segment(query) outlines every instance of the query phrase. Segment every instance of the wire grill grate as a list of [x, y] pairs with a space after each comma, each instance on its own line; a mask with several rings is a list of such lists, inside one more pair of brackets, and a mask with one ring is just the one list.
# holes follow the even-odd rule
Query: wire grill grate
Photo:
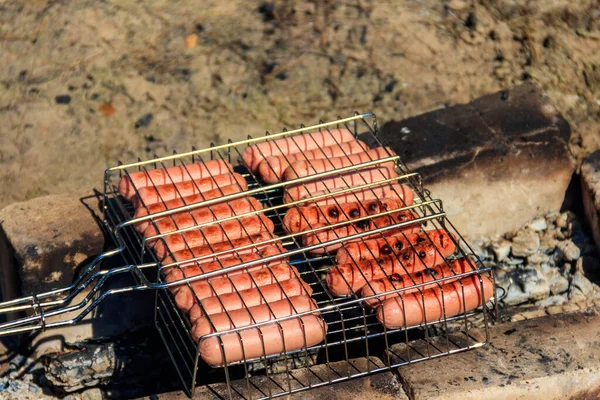
[[[443, 230], [456, 240], [457, 252], [443, 261], [447, 264], [456, 257], [470, 257], [477, 266], [477, 270], [452, 277], [487, 276], [493, 281], [491, 271], [483, 266], [461, 236], [447, 219], [440, 200], [434, 200], [423, 186], [419, 174], [409, 171], [393, 153], [385, 160], [395, 163], [400, 176], [373, 182], [359, 182], [359, 188], [371, 190], [378, 185], [400, 182], [411, 189], [415, 196], [415, 203], [402, 208], [413, 213], [415, 220], [379, 227], [373, 216], [364, 217], [373, 229], [309, 246], [302, 245], [302, 234], [285, 232], [282, 221], [290, 206], [332, 198], [332, 187], [326, 187], [325, 193], [311, 193], [310, 199], [284, 204], [284, 195], [293, 185], [306, 187], [306, 178], [268, 185], [252, 173], [243, 160], [241, 152], [246, 145], [261, 142], [276, 143], [273, 139], [317, 131], [328, 132], [333, 128], [346, 129], [373, 147], [386, 147], [378, 140], [376, 118], [371, 114], [358, 114], [352, 117], [281, 133], [203, 149], [111, 168], [106, 171], [104, 197], [105, 223], [116, 244], [116, 249], [98, 256], [72, 287], [0, 304], [0, 313], [32, 309], [39, 311], [30, 317], [0, 325], [0, 335], [48, 328], [76, 323], [107, 296], [141, 290], [155, 290], [155, 323], [187, 392], [190, 396], [198, 385], [206, 385], [213, 393], [225, 398], [259, 399], [277, 397], [390, 369], [406, 364], [438, 357], [482, 346], [487, 342], [488, 323], [496, 317], [495, 301], [483, 302], [477, 310], [449, 317], [444, 310], [442, 319], [407, 328], [390, 329], [379, 323], [375, 314], [358, 295], [343, 297], [332, 296], [323, 276], [336, 260], [332, 254], [313, 254], [308, 251], [376, 234], [383, 238], [393, 229], [417, 223], [423, 228]], [[192, 289], [193, 282], [258, 265], [266, 261], [275, 261], [289, 256], [289, 264], [295, 267], [299, 275], [312, 289], [318, 312], [328, 326], [325, 340], [318, 344], [276, 354], [228, 362], [225, 367], [211, 368], [200, 358], [200, 346], [192, 339], [190, 319], [178, 307], [170, 289], [183, 285], [188, 287], [202, 309], [202, 305]], [[194, 211], [200, 207], [210, 207], [226, 200], [241, 198], [250, 193], [263, 207], [249, 212], [248, 216], [264, 213], [274, 225], [274, 233], [288, 252], [246, 262], [195, 276], [186, 276], [185, 268], [174, 256], [164, 240], [171, 235], [181, 235], [188, 250], [193, 247], [186, 240], [186, 232], [201, 232], [216, 222], [197, 223]], [[241, 160], [231, 171], [242, 175], [247, 182], [248, 190], [169, 209], [158, 191], [163, 210], [150, 216], [134, 216], [134, 208], [118, 194], [117, 182], [133, 172], [161, 169], [172, 182], [167, 167], [179, 167], [183, 174], [190, 174], [188, 166], [211, 159], [233, 164]], [[348, 173], [375, 167], [383, 161], [372, 160], [356, 166], [351, 166], [315, 175], [324, 178], [338, 178], [345, 182]], [[102, 291], [103, 283], [112, 276], [130, 272], [136, 279], [136, 286]], [[121, 253], [130, 265], [106, 271], [97, 271], [102, 259]], [[174, 262], [162, 266], [149, 249], [157, 241], [162, 242]], [[267, 322], [207, 335], [221, 339], [226, 334], [237, 335], [256, 326], [264, 326]], [[356, 357], [382, 357], [384, 364], [369, 362], [359, 369], [352, 362]], [[161, 217], [171, 219], [175, 227], [175, 232], [162, 232], [155, 222]], [[133, 227], [140, 222], [147, 222], [155, 228], [155, 235], [143, 236]], [[189, 214], [192, 226], [179, 226], [174, 212]], [[164, 277], [174, 269], [181, 271], [184, 279], [169, 283]], [[49, 321], [50, 317], [60, 317], [65, 311], [81, 310], [79, 317]], [[477, 317], [482, 317], [482, 336], [470, 334]], [[89, 294], [83, 302], [71, 305], [74, 295], [89, 289]], [[411, 289], [422, 296], [424, 284], [392, 291], [398, 293]], [[358, 188], [338, 190], [335, 195], [356, 196]], [[463, 340], [452, 339], [448, 333], [461, 327]], [[308, 234], [327, 229], [309, 224]], [[295, 317], [289, 316], [268, 321], [277, 324]], [[440, 286], [450, 278], [440, 278], [434, 282]], [[362, 219], [336, 224], [343, 227]], [[228, 219], [239, 221], [242, 216], [234, 215]], [[151, 181], [149, 186], [156, 189], [158, 182]], [[397, 344], [404, 345], [404, 351], [397, 351]], [[184, 262], [202, 260], [203, 255]], [[376, 215], [391, 215], [391, 211]], [[239, 255], [241, 248], [232, 250]]]

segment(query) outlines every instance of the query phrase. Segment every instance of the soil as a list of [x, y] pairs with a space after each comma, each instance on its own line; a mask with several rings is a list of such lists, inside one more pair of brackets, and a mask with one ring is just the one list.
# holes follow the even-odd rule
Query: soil
[[532, 0], [375, 2], [366, 0], [253, 2], [206, 0], [202, 1], [62, 0], [0, 1], [0, 185], [0, 206], [37, 196], [93, 187], [101, 188], [104, 168], [123, 162], [184, 150], [273, 131], [360, 112], [375, 111], [381, 124], [470, 99], [530, 80], [538, 83], [570, 122], [573, 128], [572, 151], [577, 160], [600, 146], [600, 1]]

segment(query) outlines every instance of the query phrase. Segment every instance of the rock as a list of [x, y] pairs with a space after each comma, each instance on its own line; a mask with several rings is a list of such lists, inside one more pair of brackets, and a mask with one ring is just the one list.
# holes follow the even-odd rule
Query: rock
[[566, 292], [569, 288], [569, 280], [565, 277], [559, 274], [556, 275], [556, 276], [551, 279], [549, 283], [550, 285], [550, 293], [554, 295], [557, 295]]
[[546, 233], [540, 235], [540, 251], [541, 251], [548, 255], [552, 253], [556, 247], [557, 241], [554, 237], [553, 233], [550, 231], [548, 232], [544, 232]]
[[[466, 254], [472, 253], [471, 252], [471, 250], [476, 254], [479, 258], [484, 259], [488, 258], [488, 255], [485, 249], [478, 243], [474, 241], [472, 241], [467, 245], [466, 241], [460, 240], [459, 245], [460, 249]], [[471, 249], [468, 248], [470, 246]]]
[[574, 261], [580, 258], [581, 253], [579, 248], [570, 240], [566, 240], [557, 243], [557, 247], [561, 252], [562, 255], [566, 261]]
[[550, 266], [547, 264], [541, 264], [540, 270], [544, 277], [548, 280], [550, 287], [550, 294], [557, 295], [566, 292], [569, 288], [569, 280], [565, 276], [561, 274], [559, 269], [556, 267]]
[[[568, 124], [542, 93], [532, 84], [525, 84], [509, 90], [482, 97], [467, 104], [453, 106], [396, 122], [386, 123], [381, 130], [381, 138], [396, 151], [411, 170], [419, 171], [434, 197], [443, 199], [447, 216], [461, 233], [469, 237], [490, 237], [520, 228], [523, 223], [549, 211], [560, 209], [574, 170], [568, 147], [570, 132]], [[403, 135], [402, 128], [407, 128], [411, 133]]]
[[549, 261], [550, 257], [547, 255], [543, 253], [538, 252], [534, 254], [527, 257], [527, 263], [530, 265], [541, 265], [541, 264]]
[[504, 261], [507, 263], [507, 264], [515, 266], [516, 265], [524, 265], [524, 264], [526, 260], [525, 258], [513, 257], [511, 257]]
[[98, 388], [93, 388], [91, 389], [85, 390], [85, 391], [81, 393], [81, 400], [103, 400], [104, 397], [102, 391]]
[[541, 231], [546, 230], [548, 226], [545, 218], [538, 218], [533, 221], [527, 225], [529, 229], [536, 231]]
[[596, 298], [600, 292], [600, 288], [598, 286], [587, 279], [581, 271], [576, 271], [571, 280], [571, 285], [569, 289], [569, 300], [576, 302], [594, 298]]
[[537, 252], [540, 246], [540, 242], [538, 234], [531, 231], [525, 230], [519, 232], [512, 240], [512, 255], [519, 257], [526, 257], [532, 255]]
[[74, 351], [52, 358], [46, 367], [45, 378], [55, 386], [67, 392], [70, 392], [107, 383], [114, 373], [116, 365], [115, 346], [111, 343], [105, 344], [87, 344], [84, 351]]
[[572, 212], [568, 211], [561, 213], [556, 220], [556, 226], [563, 229], [568, 227], [568, 224], [570, 220], [571, 220], [573, 216]]
[[503, 300], [506, 305], [516, 305], [525, 303], [531, 301], [539, 300], [548, 297], [550, 293], [550, 288], [548, 280], [537, 269], [529, 267], [525, 267], [516, 269], [507, 273], [507, 277], [511, 283]]
[[[561, 295], [554, 295], [539, 301], [535, 303], [536, 306], [544, 308], [547, 308], [559, 306], [566, 303], [568, 300], [567, 296]], [[567, 282], [567, 289], [568, 287], [568, 280]]]
[[511, 242], [501, 237], [500, 239], [493, 241], [491, 245], [492, 250], [495, 256], [496, 261], [500, 262], [504, 260], [509, 256], [511, 249]]
[[595, 242], [598, 249], [600, 249], [600, 149], [585, 158], [581, 167], [581, 181], [584, 210], [586, 221], [591, 230]]

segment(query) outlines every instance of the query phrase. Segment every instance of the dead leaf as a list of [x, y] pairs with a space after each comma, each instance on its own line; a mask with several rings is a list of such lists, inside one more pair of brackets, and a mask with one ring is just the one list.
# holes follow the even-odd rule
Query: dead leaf
[[198, 35], [196, 34], [189, 34], [185, 39], [185, 41], [186, 47], [191, 48], [196, 47], [198, 40]]
[[112, 105], [108, 103], [104, 103], [99, 106], [99, 111], [106, 117], [110, 116], [115, 113], [116, 110], [115, 109]]

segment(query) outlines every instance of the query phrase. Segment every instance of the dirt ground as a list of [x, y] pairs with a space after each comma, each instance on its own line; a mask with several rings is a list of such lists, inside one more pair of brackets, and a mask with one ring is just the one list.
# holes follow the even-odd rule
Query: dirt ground
[[0, 206], [37, 196], [83, 188], [102, 187], [103, 170], [121, 160], [125, 162], [206, 145], [288, 127], [351, 115], [355, 110], [376, 112], [381, 124], [471, 99], [530, 79], [538, 83], [569, 120], [575, 132], [571, 147], [578, 158], [600, 146], [600, 1], [584, 0], [402, 1], [262, 1], [172, 0], [0, 1]]

